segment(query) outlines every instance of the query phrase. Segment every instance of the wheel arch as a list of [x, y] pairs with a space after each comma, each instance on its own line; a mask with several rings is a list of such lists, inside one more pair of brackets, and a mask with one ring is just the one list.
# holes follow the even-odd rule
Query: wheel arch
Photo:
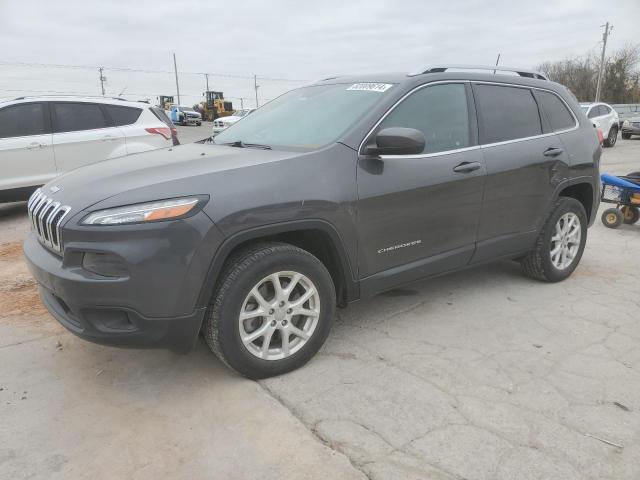
[[563, 197], [569, 197], [578, 200], [583, 206], [587, 215], [589, 226], [593, 223], [597, 209], [594, 187], [590, 180], [584, 179], [578, 179], [573, 181], [561, 184], [558, 189], [556, 198]]
[[341, 307], [360, 298], [359, 285], [357, 281], [343, 242], [334, 226], [323, 220], [302, 220], [268, 225], [239, 232], [227, 238], [217, 250], [210, 265], [198, 299], [198, 306], [204, 307], [209, 304], [226, 262], [236, 252], [256, 243], [265, 242], [279, 242], [292, 244], [309, 252], [321, 260], [330, 273], [336, 288], [336, 297]]

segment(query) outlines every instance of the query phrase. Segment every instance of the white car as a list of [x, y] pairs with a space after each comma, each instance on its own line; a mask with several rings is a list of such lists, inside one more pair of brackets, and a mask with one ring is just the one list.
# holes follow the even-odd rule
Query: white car
[[178, 143], [175, 127], [161, 109], [139, 102], [132, 102], [115, 99], [80, 97], [22, 97], [0, 103], [0, 202], [24, 200], [34, 190], [62, 173], [91, 163], [135, 153], [168, 147]]
[[213, 125], [213, 135], [217, 134], [234, 124], [257, 109], [254, 108], [248, 108], [235, 111], [233, 115], [225, 117], [220, 117], [214, 120]]
[[613, 147], [617, 140], [619, 125], [619, 115], [610, 105], [600, 102], [598, 103], [581, 103], [580, 106], [590, 120], [591, 120], [595, 127], [600, 128], [604, 137], [604, 146], [609, 147]]

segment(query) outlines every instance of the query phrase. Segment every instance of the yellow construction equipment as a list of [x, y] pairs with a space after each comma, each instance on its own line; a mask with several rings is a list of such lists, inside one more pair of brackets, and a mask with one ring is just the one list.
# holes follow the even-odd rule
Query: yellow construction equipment
[[202, 103], [203, 107], [204, 116], [208, 121], [212, 121], [217, 118], [232, 115], [233, 113], [233, 109], [232, 102], [228, 102], [224, 100], [223, 92], [217, 91], [209, 91], [205, 92], [205, 102]]
[[159, 96], [159, 107], [161, 107], [164, 111], [169, 110], [172, 104], [174, 104], [174, 97], [172, 96]]

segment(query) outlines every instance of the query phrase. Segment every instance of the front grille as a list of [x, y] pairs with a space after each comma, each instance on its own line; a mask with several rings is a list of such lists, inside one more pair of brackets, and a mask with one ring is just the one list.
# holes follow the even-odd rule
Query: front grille
[[57, 252], [61, 253], [63, 249], [60, 234], [60, 226], [62, 221], [71, 209], [69, 206], [64, 206], [43, 194], [42, 189], [38, 189], [33, 193], [28, 202], [28, 212], [32, 226], [40, 241], [49, 248]]

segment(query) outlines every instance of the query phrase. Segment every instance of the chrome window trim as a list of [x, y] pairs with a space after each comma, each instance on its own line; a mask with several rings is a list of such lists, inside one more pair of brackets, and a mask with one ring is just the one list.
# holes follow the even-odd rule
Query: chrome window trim
[[436, 156], [440, 156], [476, 150], [480, 149], [482, 147], [479, 145], [473, 145], [475, 146], [466, 147], [462, 148], [429, 153], [425, 154], [409, 155], [380, 155], [379, 158], [384, 159], [396, 159], [403, 158], [410, 159], [427, 158]]
[[[531, 140], [574, 131], [579, 128], [579, 121], [577, 117], [566, 101], [556, 92], [547, 88], [513, 84], [504, 82], [479, 81], [469, 80], [444, 80], [442, 81], [430, 82], [413, 88], [394, 103], [374, 125], [364, 137], [358, 148], [358, 155], [363, 155], [362, 149], [366, 141], [387, 116], [403, 101], [409, 96], [419, 90], [433, 85], [457, 83], [466, 84], [472, 84], [470, 83], [503, 86], [548, 92], [554, 95], [561, 100], [572, 116], [575, 123], [573, 127], [561, 130], [528, 137], [525, 137], [487, 144], [481, 144], [478, 137], [478, 145], [452, 150], [448, 150], [416, 155], [382, 155], [378, 158], [385, 159], [389, 159], [406, 158], [410, 159], [419, 158], [425, 158], [462, 152], [477, 149], [488, 148], [513, 143]], [[476, 109], [476, 119], [477, 117], [477, 107]]]

